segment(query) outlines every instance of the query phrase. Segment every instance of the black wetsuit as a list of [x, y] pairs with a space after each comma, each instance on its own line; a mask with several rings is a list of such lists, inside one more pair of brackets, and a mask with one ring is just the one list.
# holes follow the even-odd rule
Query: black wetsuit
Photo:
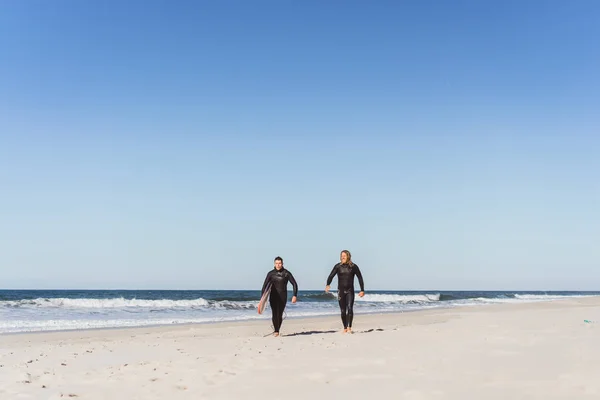
[[351, 328], [353, 319], [354, 291], [354, 280], [355, 276], [358, 277], [361, 290], [364, 293], [364, 283], [362, 275], [358, 265], [355, 264], [351, 265], [338, 263], [333, 268], [327, 280], [326, 286], [329, 286], [337, 273], [338, 279], [338, 300], [341, 312], [341, 316], [344, 328]]
[[298, 288], [297, 284], [291, 272], [283, 268], [279, 271], [275, 268], [267, 274], [262, 288], [261, 295], [264, 294], [266, 288], [269, 282], [272, 284], [269, 301], [272, 309], [272, 320], [274, 328], [274, 332], [278, 333], [282, 323], [283, 314], [287, 301], [287, 285], [289, 281], [293, 287], [293, 296], [297, 296]]

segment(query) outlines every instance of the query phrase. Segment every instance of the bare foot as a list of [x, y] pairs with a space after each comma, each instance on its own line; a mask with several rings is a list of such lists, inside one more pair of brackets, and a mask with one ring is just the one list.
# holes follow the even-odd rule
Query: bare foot
[[277, 337], [279, 336], [279, 333], [278, 332], [274, 332], [274, 336]]
[[346, 332], [347, 334], [348, 329], [346, 328], [341, 332], [345, 334]]
[[347, 331], [347, 333], [352, 334], [353, 333], [352, 328], [348, 328]]

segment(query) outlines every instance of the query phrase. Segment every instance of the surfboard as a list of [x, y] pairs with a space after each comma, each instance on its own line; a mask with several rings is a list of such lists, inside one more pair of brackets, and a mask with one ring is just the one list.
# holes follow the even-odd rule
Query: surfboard
[[269, 298], [271, 290], [271, 283], [269, 282], [266, 287], [265, 291], [260, 300], [257, 308], [259, 314], [262, 314], [265, 308]]

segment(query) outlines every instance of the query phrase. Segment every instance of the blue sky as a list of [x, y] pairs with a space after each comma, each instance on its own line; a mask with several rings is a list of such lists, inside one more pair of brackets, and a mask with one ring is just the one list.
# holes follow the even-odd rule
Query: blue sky
[[29, 1], [3, 3], [0, 25], [0, 288], [105, 288], [224, 289], [259, 288], [276, 255], [281, 255], [303, 289], [321, 289], [341, 249], [348, 248], [363, 271], [367, 289], [600, 289], [600, 65], [599, 2], [517, 1], [326, 2], [224, 1], [220, 2], [114, 1]]

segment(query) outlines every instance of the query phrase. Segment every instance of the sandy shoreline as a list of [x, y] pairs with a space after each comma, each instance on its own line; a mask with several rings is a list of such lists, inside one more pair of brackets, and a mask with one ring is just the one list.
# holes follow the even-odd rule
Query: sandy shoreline
[[[222, 321], [185, 322], [183, 323], [125, 326], [113, 327], [112, 326], [77, 329], [53, 329], [29, 331], [9, 332], [0, 332], [0, 338], [8, 336], [35, 335], [46, 335], [56, 333], [82, 333], [89, 332], [134, 331], [141, 329], [148, 330], [152, 330], [156, 329], [161, 330], [167, 329], [168, 330], [185, 329], [192, 327], [219, 325], [221, 326], [226, 325], [236, 326], [246, 324], [254, 324], [267, 327], [271, 326], [271, 311], [268, 307], [264, 314], [267, 318], [257, 319], [246, 319]], [[443, 310], [456, 308], [456, 306], [450, 306], [448, 307], [435, 307], [435, 309], [415, 309], [374, 312], [365, 313], [360, 315], [369, 317], [378, 316], [383, 316], [393, 314], [422, 313], [427, 313], [428, 311]], [[295, 316], [284, 316], [284, 326], [289, 321], [329, 319], [339, 317], [336, 315], [325, 314], [321, 315]]]
[[393, 398], [418, 399], [520, 398], [569, 399], [600, 398], [600, 345], [600, 296], [533, 303], [504, 304], [379, 314], [356, 314], [354, 335], [341, 335], [339, 317], [290, 318], [284, 321], [281, 338], [265, 337], [270, 331], [270, 321], [260, 320], [128, 328], [24, 333], [0, 335], [0, 399], [54, 399], [67, 398], [98, 399], [222, 399], [241, 398], [300, 399], [331, 396], [351, 398], [373, 397], [376, 389]]

